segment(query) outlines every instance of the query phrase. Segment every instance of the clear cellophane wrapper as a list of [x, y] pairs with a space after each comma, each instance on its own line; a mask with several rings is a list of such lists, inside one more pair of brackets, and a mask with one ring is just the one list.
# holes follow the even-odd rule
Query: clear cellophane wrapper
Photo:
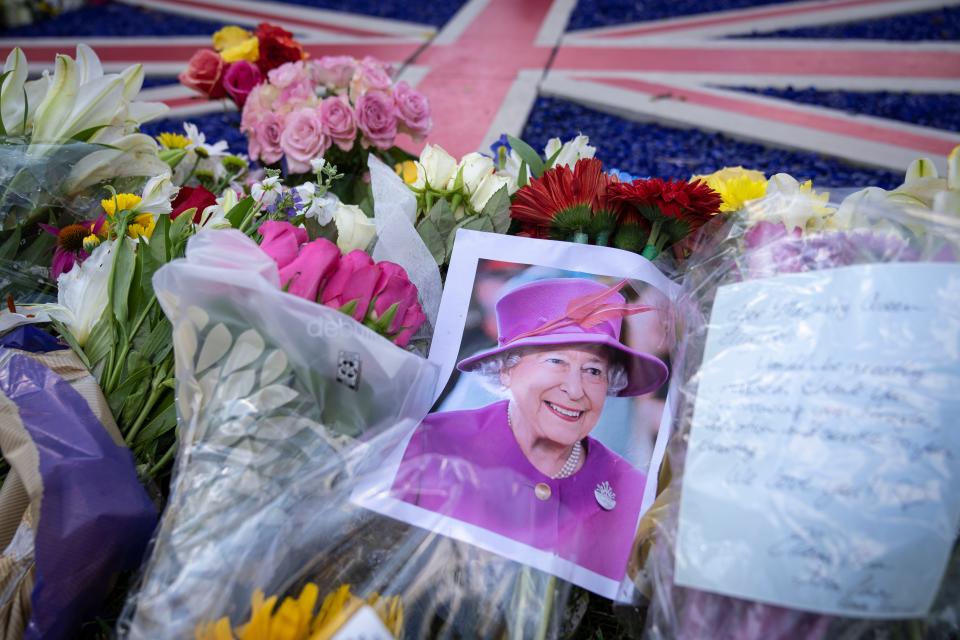
[[[667, 449], [661, 483], [663, 490], [641, 525], [645, 564], [636, 579], [638, 589], [652, 598], [646, 615], [644, 637], [662, 639], [747, 639], [838, 638], [947, 638], [960, 634], [960, 560], [956, 529], [938, 525], [938, 537], [951, 549], [936, 597], [926, 617], [906, 619], [832, 615], [790, 608], [677, 585], [678, 535], [684, 477], [701, 372], [706, 366], [708, 327], [719, 287], [782, 275], [808, 273], [858, 265], [882, 265], [896, 263], [956, 263], [960, 254], [960, 222], [955, 218], [925, 211], [888, 207], [861, 207], [856, 213], [854, 227], [843, 230], [829, 227], [786, 234], [782, 224], [763, 220], [785, 203], [772, 199], [750, 202], [744, 212], [700, 235], [687, 262], [678, 312], [683, 319], [682, 338], [675, 370], [680, 394], [673, 435]], [[762, 516], [764, 526], [776, 526], [788, 533], [793, 530], [793, 514], [812, 505], [799, 499], [795, 504], [785, 503]], [[719, 559], [711, 568], [718, 576], [737, 570]], [[799, 295], [811, 299], [818, 294], [814, 285]], [[783, 442], [784, 451], [796, 452], [797, 441]], [[942, 403], [949, 398], [931, 394], [928, 401]], [[724, 478], [716, 477], [716, 486], [723, 492]], [[878, 554], [896, 551], [891, 544]]]

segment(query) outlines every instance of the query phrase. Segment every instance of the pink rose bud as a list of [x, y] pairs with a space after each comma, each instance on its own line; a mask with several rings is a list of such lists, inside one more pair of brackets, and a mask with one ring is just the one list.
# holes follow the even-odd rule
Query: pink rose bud
[[350, 252], [343, 256], [336, 271], [330, 278], [322, 293], [320, 301], [325, 305], [339, 309], [353, 303], [353, 310], [350, 315], [356, 320], [361, 321], [365, 318], [378, 281], [380, 272], [370, 256], [365, 252], [358, 249]]
[[401, 129], [417, 139], [428, 134], [432, 126], [431, 111], [429, 102], [423, 94], [413, 89], [405, 82], [400, 82], [395, 86], [394, 97], [401, 124]]
[[309, 67], [314, 81], [331, 89], [343, 89], [347, 88], [358, 64], [352, 56], [325, 56], [312, 63]]
[[340, 252], [335, 244], [323, 238], [318, 238], [304, 245], [296, 258], [280, 270], [280, 276], [281, 286], [286, 286], [289, 293], [313, 302], [317, 301], [322, 284], [336, 271], [340, 258]]
[[262, 75], [256, 65], [246, 60], [240, 60], [229, 65], [225, 73], [223, 82], [225, 90], [239, 107], [244, 106], [251, 91], [262, 82]]
[[260, 227], [258, 231], [262, 238], [260, 245], [261, 249], [274, 260], [281, 269], [287, 266], [297, 257], [300, 245], [308, 242], [308, 235], [306, 229], [298, 227], [287, 221], [265, 221]]
[[402, 322], [402, 329], [395, 339], [395, 343], [401, 347], [406, 347], [410, 339], [417, 331], [427, 319], [419, 303], [408, 308]]
[[356, 103], [356, 117], [358, 126], [363, 133], [363, 142], [385, 150], [392, 146], [397, 134], [397, 113], [392, 96], [381, 91], [370, 91], [362, 96]]
[[259, 159], [267, 164], [273, 164], [279, 161], [283, 154], [281, 140], [285, 124], [284, 117], [276, 113], [270, 112], [265, 114], [255, 126], [249, 149], [251, 157]]
[[403, 327], [402, 322], [409, 308], [418, 304], [418, 293], [416, 287], [410, 282], [406, 272], [401, 266], [391, 262], [384, 261], [377, 264], [380, 269], [380, 274], [375, 291], [373, 309], [377, 320], [383, 319], [392, 307], [396, 306], [391, 319], [385, 330], [388, 335], [394, 335]]
[[330, 147], [330, 140], [324, 132], [320, 112], [317, 108], [305, 107], [292, 112], [287, 116], [283, 132], [281, 136], [281, 146], [285, 155], [289, 173], [306, 173], [311, 171], [310, 160], [321, 156]]
[[225, 64], [218, 53], [210, 49], [201, 49], [195, 52], [188, 63], [187, 69], [179, 74], [178, 79], [184, 85], [199, 92], [212, 99], [219, 99], [226, 95], [223, 83], [223, 76], [225, 68]]
[[325, 132], [338, 147], [346, 152], [352, 149], [357, 133], [357, 128], [353, 110], [346, 99], [342, 97], [328, 97], [321, 104], [321, 114]]

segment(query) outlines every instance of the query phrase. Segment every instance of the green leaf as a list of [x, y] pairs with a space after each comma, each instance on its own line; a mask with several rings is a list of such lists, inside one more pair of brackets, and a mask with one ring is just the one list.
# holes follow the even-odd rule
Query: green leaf
[[169, 238], [170, 220], [169, 215], [158, 215], [156, 219], [155, 227], [151, 236], [148, 249], [151, 256], [152, 261], [162, 265], [169, 261]]
[[490, 232], [494, 232], [494, 229], [492, 219], [486, 216], [479, 215], [477, 216], [472, 216], [468, 219], [464, 219], [464, 221], [458, 228]]
[[563, 146], [562, 143], [560, 147], [546, 160], [545, 164], [545, 168], [548, 169], [553, 167], [555, 162], [557, 158], [563, 150]]
[[545, 169], [544, 161], [536, 151], [521, 139], [507, 135], [512, 149], [516, 151], [522, 161], [526, 162], [534, 178], [539, 177]]
[[424, 218], [416, 227], [417, 231], [438, 265], [444, 264], [447, 253], [446, 238], [449, 233], [445, 235], [440, 233], [435, 222], [428, 218]]
[[164, 161], [171, 169], [175, 169], [185, 157], [188, 152], [184, 149], [166, 149], [159, 152], [158, 155], [162, 161]]
[[100, 125], [88, 128], [74, 135], [71, 139], [72, 140], [80, 142], [88, 142], [91, 137], [99, 131], [108, 126], [109, 125]]
[[164, 401], [159, 403], [159, 407], [154, 416], [140, 431], [134, 439], [134, 445], [142, 445], [153, 441], [172, 430], [176, 425], [176, 411], [174, 395], [168, 394], [169, 397]]
[[126, 322], [129, 315], [129, 295], [135, 269], [135, 254], [132, 242], [127, 242], [125, 238], [121, 237], [116, 242], [114, 249], [116, 253], [114, 260], [110, 291], [110, 297], [114, 316], [121, 325]]
[[481, 215], [490, 219], [492, 224], [493, 230], [498, 233], [506, 233], [510, 224], [510, 200], [508, 187], [505, 185], [496, 192], [489, 199], [482, 210]]
[[16, 256], [17, 250], [19, 246], [21, 238], [21, 226], [16, 226], [7, 239], [0, 247], [0, 260], [13, 260]]
[[30, 264], [40, 264], [42, 260], [45, 264], [49, 264], [49, 260], [54, 250], [56, 243], [56, 237], [50, 234], [44, 232], [39, 234], [30, 246], [20, 255], [19, 259]]
[[85, 346], [84, 351], [91, 367], [94, 367], [110, 353], [115, 343], [115, 338], [113, 324], [112, 315], [109, 311], [105, 309], [104, 313], [99, 320], [94, 326]]
[[144, 256], [148, 253], [146, 240], [142, 238], [135, 240], [137, 247], [134, 251], [134, 271], [131, 283], [129, 298], [129, 316], [132, 318], [138, 318], [144, 309], [147, 300], [147, 296], [142, 286], [142, 277]]
[[255, 202], [253, 198], [248, 196], [237, 203], [225, 216], [233, 228], [238, 229], [251, 210], [255, 206]]
[[137, 346], [139, 351], [154, 364], [158, 364], [170, 349], [172, 342], [172, 328], [169, 322], [164, 319], [156, 323], [143, 339]]
[[192, 215], [188, 209], [170, 223], [169, 246], [169, 254], [171, 260], [182, 256], [185, 248], [186, 241], [192, 232]]
[[529, 184], [528, 167], [526, 162], [522, 162], [518, 175], [518, 187], [524, 187]]

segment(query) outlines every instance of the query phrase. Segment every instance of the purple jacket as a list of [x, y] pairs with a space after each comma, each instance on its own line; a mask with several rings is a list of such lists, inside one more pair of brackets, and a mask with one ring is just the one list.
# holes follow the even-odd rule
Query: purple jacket
[[[566, 479], [553, 480], [539, 472], [523, 454], [507, 422], [507, 401], [501, 401], [479, 409], [430, 414], [419, 426], [406, 450], [391, 491], [394, 497], [542, 549], [618, 582], [623, 577], [637, 525], [646, 476], [593, 438], [585, 439], [586, 458], [581, 469]], [[615, 506], [608, 511], [601, 507], [594, 491], [606, 481], [615, 493]], [[535, 487], [539, 482], [551, 488], [546, 500], [536, 495]]]

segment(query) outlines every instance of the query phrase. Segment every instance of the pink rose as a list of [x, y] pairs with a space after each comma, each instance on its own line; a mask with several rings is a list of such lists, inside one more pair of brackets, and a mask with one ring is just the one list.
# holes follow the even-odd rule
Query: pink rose
[[308, 235], [306, 229], [298, 227], [288, 222], [271, 220], [265, 222], [260, 226], [258, 231], [262, 238], [260, 245], [261, 249], [274, 260], [281, 269], [289, 265], [297, 257], [300, 245], [308, 242]]
[[352, 78], [358, 63], [352, 56], [325, 56], [312, 63], [309, 67], [315, 82], [326, 86], [331, 89], [346, 89]]
[[243, 107], [241, 122], [241, 130], [248, 134], [252, 133], [257, 123], [268, 113], [272, 111], [273, 102], [280, 91], [268, 84], [262, 82], [251, 90]]
[[249, 155], [253, 158], [258, 158], [267, 164], [273, 164], [279, 161], [284, 152], [281, 141], [285, 123], [283, 116], [269, 111], [263, 117], [254, 127], [253, 134], [249, 139]]
[[330, 145], [330, 140], [324, 132], [320, 111], [314, 108], [306, 107], [294, 111], [287, 117], [280, 142], [287, 161], [287, 170], [292, 173], [305, 173], [311, 171], [310, 160], [322, 155]]
[[373, 309], [376, 315], [375, 321], [383, 323], [384, 332], [389, 336], [395, 335], [404, 327], [403, 322], [408, 310], [415, 306], [419, 306], [417, 288], [410, 282], [405, 270], [400, 266], [391, 262], [384, 261], [377, 264], [380, 274], [374, 294]]
[[379, 279], [380, 272], [369, 255], [363, 251], [358, 249], [350, 252], [343, 256], [336, 271], [330, 278], [322, 293], [321, 302], [325, 305], [342, 310], [346, 306], [352, 303], [354, 308], [350, 315], [357, 321], [361, 321], [365, 318], [377, 284]]
[[399, 82], [396, 86], [394, 92], [394, 98], [401, 123], [402, 129], [414, 137], [419, 138], [428, 134], [432, 126], [430, 103], [423, 94], [413, 89], [405, 82]]
[[366, 145], [371, 144], [380, 149], [387, 149], [391, 147], [397, 134], [397, 113], [393, 99], [389, 94], [379, 91], [371, 91], [360, 97], [356, 105], [356, 115], [357, 123], [364, 135], [363, 141]]
[[267, 76], [271, 84], [281, 89], [285, 88], [293, 84], [308, 80], [307, 71], [302, 60], [295, 62], [287, 62], [268, 72]]
[[392, 80], [384, 64], [374, 58], [367, 56], [360, 63], [356, 69], [350, 82], [349, 93], [351, 100], [355, 103], [369, 91], [378, 91], [389, 92], [392, 85]]
[[188, 63], [187, 69], [179, 74], [178, 79], [184, 85], [199, 92], [212, 99], [223, 98], [226, 94], [223, 84], [223, 76], [225, 64], [218, 53], [210, 49], [201, 49], [195, 52]]
[[280, 269], [280, 276], [281, 286], [286, 287], [289, 293], [316, 303], [322, 285], [336, 270], [340, 260], [340, 252], [335, 244], [324, 238], [318, 238], [302, 246], [298, 256], [284, 267]]
[[424, 323], [427, 319], [423, 310], [419, 303], [408, 307], [403, 317], [402, 324], [402, 329], [393, 341], [400, 347], [406, 347], [410, 339]]
[[238, 106], [243, 107], [253, 89], [262, 82], [262, 76], [256, 65], [246, 60], [240, 60], [229, 65], [224, 75], [223, 83], [226, 91]]
[[348, 151], [353, 147], [357, 132], [357, 128], [353, 110], [346, 99], [342, 97], [330, 97], [322, 101], [320, 109], [325, 132], [340, 149]]
[[313, 108], [317, 102], [315, 91], [311, 83], [307, 80], [301, 80], [293, 83], [280, 90], [280, 93], [273, 105], [274, 109], [283, 113], [287, 113], [300, 108], [308, 107]]

